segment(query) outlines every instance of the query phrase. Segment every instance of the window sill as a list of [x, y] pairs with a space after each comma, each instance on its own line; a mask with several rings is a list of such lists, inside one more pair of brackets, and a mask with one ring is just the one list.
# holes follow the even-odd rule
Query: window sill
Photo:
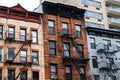
[[31, 65], [39, 66], [39, 64], [34, 63]]
[[33, 44], [38, 45], [38, 41], [37, 43], [30, 43]]
[[52, 33], [48, 32], [48, 34], [53, 35], [55, 35], [55, 33]]
[[48, 55], [51, 57], [56, 57], [56, 55]]

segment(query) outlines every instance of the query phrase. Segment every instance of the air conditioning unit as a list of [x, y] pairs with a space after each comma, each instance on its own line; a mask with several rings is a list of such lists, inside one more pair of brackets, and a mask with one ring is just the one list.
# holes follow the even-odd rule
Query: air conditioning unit
[[57, 79], [57, 75], [51, 75], [51, 79]]

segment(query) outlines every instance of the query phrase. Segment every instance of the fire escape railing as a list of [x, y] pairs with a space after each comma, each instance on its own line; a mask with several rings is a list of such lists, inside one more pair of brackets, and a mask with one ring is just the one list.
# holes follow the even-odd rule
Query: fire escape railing
[[[84, 62], [86, 65], [86, 61], [90, 60], [83, 57], [85, 56], [82, 55], [84, 55], [82, 51], [80, 50], [76, 41], [75, 42], [75, 37], [72, 36], [74, 35], [68, 34], [64, 34], [60, 36], [63, 38], [61, 39], [66, 39], [71, 41], [72, 45], [74, 46], [77, 51], [79, 58], [66, 57], [64, 58], [63, 59], [69, 62], [71, 62], [71, 64], [75, 67], [79, 74], [82, 74], [82, 71], [80, 69], [80, 65], [79, 65], [83, 60], [83, 64]], [[80, 77], [84, 80], [86, 80], [86, 78], [82, 77]]]
[[[30, 45], [32, 41], [32, 35], [30, 34], [21, 35], [20, 32], [15, 32], [12, 34], [8, 31], [6, 31], [5, 34], [5, 41], [8, 42], [13, 42], [11, 41], [15, 42], [19, 42], [22, 44], [17, 52], [17, 53], [14, 54], [12, 59], [9, 60], [8, 58], [8, 54], [5, 54], [5, 56], [6, 60], [5, 58], [6, 62], [7, 64], [7, 62], [11, 64], [12, 63], [14, 63], [14, 61], [17, 56], [20, 52], [23, 47], [28, 44], [30, 46], [32, 45]], [[23, 67], [15, 78], [14, 80], [18, 80], [17, 79], [23, 71], [25, 67], [29, 64], [31, 65], [32, 63], [32, 56], [30, 56], [29, 60], [30, 58], [29, 62], [28, 60], [25, 62], [21, 64], [25, 65]], [[22, 42], [23, 43], [21, 43], [21, 42]], [[28, 56], [27, 55], [27, 57], [28, 57]], [[21, 62], [20, 61], [20, 63], [21, 63]]]

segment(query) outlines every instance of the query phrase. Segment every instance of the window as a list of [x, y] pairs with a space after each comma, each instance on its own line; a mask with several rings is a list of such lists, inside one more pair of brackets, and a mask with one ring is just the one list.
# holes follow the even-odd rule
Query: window
[[55, 33], [55, 30], [54, 27], [55, 29], [54, 25], [54, 21], [52, 20], [48, 20], [48, 27], [49, 33]]
[[14, 49], [8, 49], [8, 60], [13, 60], [14, 54]]
[[0, 69], [0, 80], [2, 80], [2, 69]]
[[49, 46], [50, 54], [51, 56], [55, 56], [56, 54], [56, 42], [54, 41], [49, 41]]
[[97, 56], [92, 56], [92, 60], [93, 68], [98, 68], [98, 61]]
[[86, 80], [85, 67], [81, 66], [80, 69], [81, 71], [80, 76], [80, 80]]
[[95, 38], [90, 38], [90, 43], [91, 49], [96, 49], [96, 47]]
[[70, 57], [70, 44], [68, 43], [64, 43], [64, 56], [66, 57]]
[[39, 72], [33, 72], [33, 79], [31, 80], [39, 80]]
[[120, 51], [120, 42], [118, 41], [116, 41], [117, 46], [117, 50]]
[[26, 39], [26, 29], [22, 29], [21, 27], [20, 32], [20, 41], [25, 41]]
[[72, 80], [72, 71], [71, 66], [67, 66], [65, 67], [66, 71], [66, 80]]
[[27, 51], [23, 50], [20, 52], [20, 61], [23, 62], [27, 62]]
[[32, 43], [37, 43], [38, 41], [38, 39], [37, 30], [32, 30]]
[[117, 76], [110, 76], [111, 78], [111, 80], [117, 80], [116, 77]]
[[103, 18], [103, 14], [101, 13], [99, 13], [91, 11], [86, 11], [85, 15], [86, 17], [90, 17], [100, 19], [102, 20]]
[[0, 25], [0, 39], [4, 38], [3, 37], [3, 27], [4, 26]]
[[8, 80], [14, 80], [15, 78], [15, 70], [8, 70]]
[[38, 57], [38, 52], [36, 51], [32, 51], [33, 59], [33, 64], [39, 64]]
[[13, 27], [9, 27], [8, 32], [8, 37], [11, 38], [15, 39], [15, 28]]
[[68, 23], [63, 22], [62, 25], [62, 30], [63, 34], [68, 34]]
[[89, 5], [97, 8], [101, 8], [101, 2], [94, 1], [90, 0], [82, 0], [82, 4]]
[[94, 80], [100, 80], [100, 76], [98, 75], [94, 75]]
[[104, 29], [104, 25], [100, 24], [93, 23], [89, 22], [86, 22], [86, 27], [89, 27], [100, 28]]
[[57, 80], [57, 65], [55, 64], [51, 64], [50, 67], [51, 76], [51, 80]]
[[81, 58], [81, 57], [84, 58], [83, 46], [82, 44], [78, 44], [78, 47], [80, 51], [79, 52], [78, 57]]
[[0, 61], [2, 61], [2, 48], [0, 48]]
[[75, 25], [76, 32], [76, 36], [79, 37], [83, 36], [81, 34], [81, 26], [79, 25]]
[[23, 71], [20, 76], [20, 80], [27, 80], [27, 71]]
[[104, 49], [109, 50], [109, 46], [111, 46], [111, 41], [110, 40], [106, 40], [104, 39], [103, 41], [104, 45]]

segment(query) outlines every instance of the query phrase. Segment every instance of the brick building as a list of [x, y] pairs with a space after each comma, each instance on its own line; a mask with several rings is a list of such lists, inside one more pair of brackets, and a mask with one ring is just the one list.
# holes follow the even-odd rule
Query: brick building
[[88, 53], [86, 37], [86, 32], [84, 18], [84, 14], [85, 10], [77, 8], [77, 7], [66, 5], [58, 3], [53, 3], [45, 1], [43, 4], [43, 26], [44, 44], [44, 52], [45, 70], [45, 80], [89, 80], [90, 76], [89, 72]]
[[42, 14], [28, 11], [26, 10], [18, 4], [18, 5], [11, 7], [0, 6], [0, 80], [38, 80], [44, 80], [44, 64], [43, 47], [43, 36], [41, 24], [41, 20]]

